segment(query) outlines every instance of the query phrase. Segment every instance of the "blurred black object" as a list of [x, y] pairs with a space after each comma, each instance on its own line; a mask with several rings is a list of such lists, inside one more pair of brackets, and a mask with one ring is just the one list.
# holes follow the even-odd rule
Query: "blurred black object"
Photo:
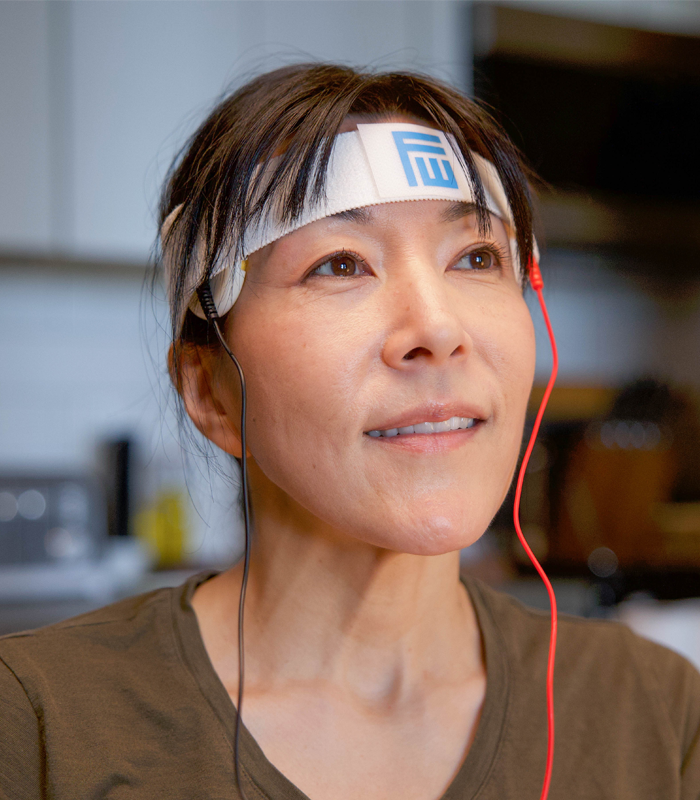
[[678, 600], [700, 596], [700, 572], [695, 568], [686, 568], [670, 567], [665, 569], [636, 567], [619, 570], [607, 578], [591, 578], [597, 590], [600, 606], [612, 606], [637, 593], [643, 593], [659, 600]]
[[103, 551], [106, 537], [104, 496], [98, 484], [87, 476], [25, 475], [0, 474], [0, 566], [40, 564], [71, 564], [89, 561], [99, 557]]
[[108, 536], [106, 502], [102, 483], [92, 475], [61, 474], [6, 474], [0, 475], [0, 630], [9, 631], [52, 622], [69, 615], [82, 612], [127, 595], [138, 583], [150, 565], [149, 556], [135, 537]]
[[101, 447], [101, 471], [107, 503], [107, 528], [110, 536], [129, 536], [132, 532], [133, 502], [133, 478], [134, 444], [132, 439], [126, 437], [104, 442]]
[[593, 248], [619, 260], [627, 270], [672, 279], [697, 276], [700, 259], [700, 149], [696, 145], [696, 132], [700, 127], [700, 38], [634, 29], [532, 11], [496, 3], [474, 3], [474, 90], [477, 97], [489, 106], [546, 184], [538, 187], [541, 220], [548, 246]]

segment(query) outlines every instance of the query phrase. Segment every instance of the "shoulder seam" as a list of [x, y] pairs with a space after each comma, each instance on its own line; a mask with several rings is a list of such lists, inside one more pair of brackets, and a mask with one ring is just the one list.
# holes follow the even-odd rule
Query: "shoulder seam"
[[[9, 633], [0, 636], [0, 641], [18, 638], [35, 638], [41, 635], [46, 635], [58, 630], [66, 630], [97, 626], [130, 621], [145, 607], [162, 601], [162, 597], [166, 590], [159, 589], [144, 595], [147, 599], [131, 610], [129, 614], [102, 619], [94, 620], [84, 618], [101, 611], [104, 607], [95, 609], [73, 617], [33, 629]], [[127, 597], [117, 603], [133, 599]]]
[[2, 663], [13, 676], [24, 692], [25, 696], [40, 724], [41, 724], [41, 716], [38, 712], [23, 682], [19, 676], [9, 663], [0, 655], [0, 663]]

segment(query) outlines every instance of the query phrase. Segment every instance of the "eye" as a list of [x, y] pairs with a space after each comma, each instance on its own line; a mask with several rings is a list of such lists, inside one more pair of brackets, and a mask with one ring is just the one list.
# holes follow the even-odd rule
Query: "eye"
[[465, 269], [480, 271], [488, 270], [498, 265], [498, 260], [495, 253], [488, 249], [479, 249], [466, 254], [460, 258], [455, 266]]
[[328, 258], [318, 266], [312, 270], [311, 275], [331, 276], [340, 277], [351, 277], [360, 275], [365, 273], [361, 259], [348, 253], [339, 253]]

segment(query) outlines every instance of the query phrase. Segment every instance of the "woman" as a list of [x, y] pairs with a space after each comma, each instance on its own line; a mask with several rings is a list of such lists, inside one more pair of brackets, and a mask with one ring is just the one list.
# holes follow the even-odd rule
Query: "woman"
[[[527, 182], [513, 146], [483, 111], [449, 87], [413, 74], [370, 75], [335, 66], [298, 65], [261, 76], [224, 101], [200, 128], [167, 182], [162, 207], [162, 240], [174, 323], [170, 371], [187, 413], [205, 437], [234, 458], [244, 459], [239, 373], [216, 337], [210, 309], [220, 316], [223, 341], [238, 359], [247, 383], [247, 460], [255, 531], [245, 612], [246, 675], [237, 789], [233, 748], [239, 677], [237, 610], [243, 566], [197, 576], [182, 587], [143, 595], [44, 630], [6, 637], [0, 644], [3, 724], [0, 736], [0, 789], [6, 797], [329, 799], [536, 798], [542, 784], [547, 736], [544, 694], [549, 620], [475, 581], [459, 582], [458, 553], [481, 536], [506, 496], [517, 461], [534, 369], [534, 334], [523, 296], [523, 273], [533, 245]], [[686, 661], [616, 625], [572, 619], [561, 622], [555, 690], [558, 738], [550, 798], [692, 798], [700, 792], [700, 677]]]

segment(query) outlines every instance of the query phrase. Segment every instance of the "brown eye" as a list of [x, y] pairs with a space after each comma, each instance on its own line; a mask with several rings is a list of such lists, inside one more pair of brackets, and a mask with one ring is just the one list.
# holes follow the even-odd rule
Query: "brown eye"
[[357, 267], [355, 260], [348, 256], [339, 256], [331, 259], [329, 264], [334, 275], [341, 276], [349, 276], [355, 274]]
[[361, 272], [356, 259], [347, 254], [341, 254], [332, 257], [315, 269], [314, 274], [321, 275], [347, 277], [355, 276]]
[[467, 260], [469, 268], [476, 270], [483, 270], [491, 268], [494, 264], [495, 259], [492, 253], [487, 250], [480, 250], [471, 252], [463, 261]]

